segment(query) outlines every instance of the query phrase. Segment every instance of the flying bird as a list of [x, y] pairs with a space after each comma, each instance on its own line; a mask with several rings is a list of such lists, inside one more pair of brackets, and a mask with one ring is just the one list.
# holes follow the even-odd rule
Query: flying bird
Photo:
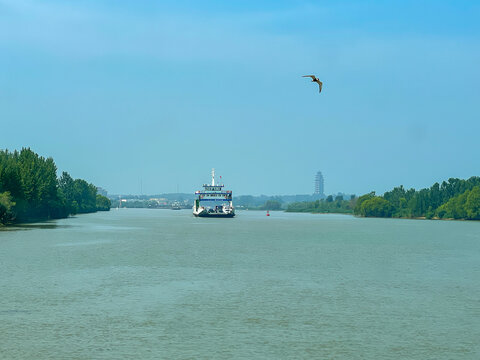
[[305, 75], [301, 77], [310, 77], [312, 78], [312, 82], [314, 82], [318, 83], [319, 87], [319, 93], [321, 93], [322, 89], [322, 87], [323, 83], [314, 75]]

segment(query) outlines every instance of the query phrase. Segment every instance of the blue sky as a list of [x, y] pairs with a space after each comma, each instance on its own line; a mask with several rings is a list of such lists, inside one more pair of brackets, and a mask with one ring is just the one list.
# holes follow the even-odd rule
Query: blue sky
[[[480, 2], [474, 1], [227, 1], [52, 1], [0, 0], [0, 148], [16, 149], [30, 147], [39, 154], [55, 158], [58, 169], [107, 189], [111, 193], [156, 193], [180, 191], [191, 192], [208, 180], [212, 166], [236, 194], [288, 194], [313, 192], [313, 178], [317, 170], [324, 172], [326, 193], [343, 192], [361, 194], [374, 190], [381, 193], [398, 185], [420, 188], [451, 177], [465, 178], [480, 174], [480, 67]], [[321, 95], [316, 86], [300, 75], [315, 73], [325, 84]]]

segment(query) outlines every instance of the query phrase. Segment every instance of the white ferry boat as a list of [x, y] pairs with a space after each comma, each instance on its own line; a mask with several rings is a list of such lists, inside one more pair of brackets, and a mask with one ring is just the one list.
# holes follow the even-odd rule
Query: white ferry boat
[[204, 190], [196, 191], [195, 194], [196, 196], [193, 208], [193, 214], [197, 217], [234, 217], [235, 215], [232, 198], [232, 191], [224, 190], [224, 184], [215, 184], [215, 169], [212, 169], [212, 180], [211, 184], [203, 184]]

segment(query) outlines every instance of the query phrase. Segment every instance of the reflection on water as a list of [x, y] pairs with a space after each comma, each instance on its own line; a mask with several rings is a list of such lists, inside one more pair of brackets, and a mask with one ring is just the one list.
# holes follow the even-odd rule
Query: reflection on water
[[191, 210], [127, 210], [84, 215], [47, 223], [23, 225], [0, 233], [0, 358], [15, 359], [346, 359], [479, 359], [480, 317], [480, 223], [355, 218], [350, 216], [274, 213], [268, 218], [263, 212], [239, 211], [234, 219], [193, 218]]
[[35, 223], [17, 224], [9, 226], [0, 227], [0, 231], [18, 231], [22, 230], [43, 229], [47, 229], [66, 228], [70, 227], [70, 225], [64, 224], [65, 225], [60, 225], [55, 222], [42, 222], [40, 223]]

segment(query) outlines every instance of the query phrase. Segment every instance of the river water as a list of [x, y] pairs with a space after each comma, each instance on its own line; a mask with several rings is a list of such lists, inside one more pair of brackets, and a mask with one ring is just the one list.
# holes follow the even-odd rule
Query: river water
[[480, 222], [459, 222], [355, 218], [351, 216], [273, 213], [267, 218], [264, 212], [242, 211], [233, 219], [213, 219], [193, 218], [190, 211], [122, 209], [45, 223], [0, 230], [0, 359], [390, 359], [480, 359]]

